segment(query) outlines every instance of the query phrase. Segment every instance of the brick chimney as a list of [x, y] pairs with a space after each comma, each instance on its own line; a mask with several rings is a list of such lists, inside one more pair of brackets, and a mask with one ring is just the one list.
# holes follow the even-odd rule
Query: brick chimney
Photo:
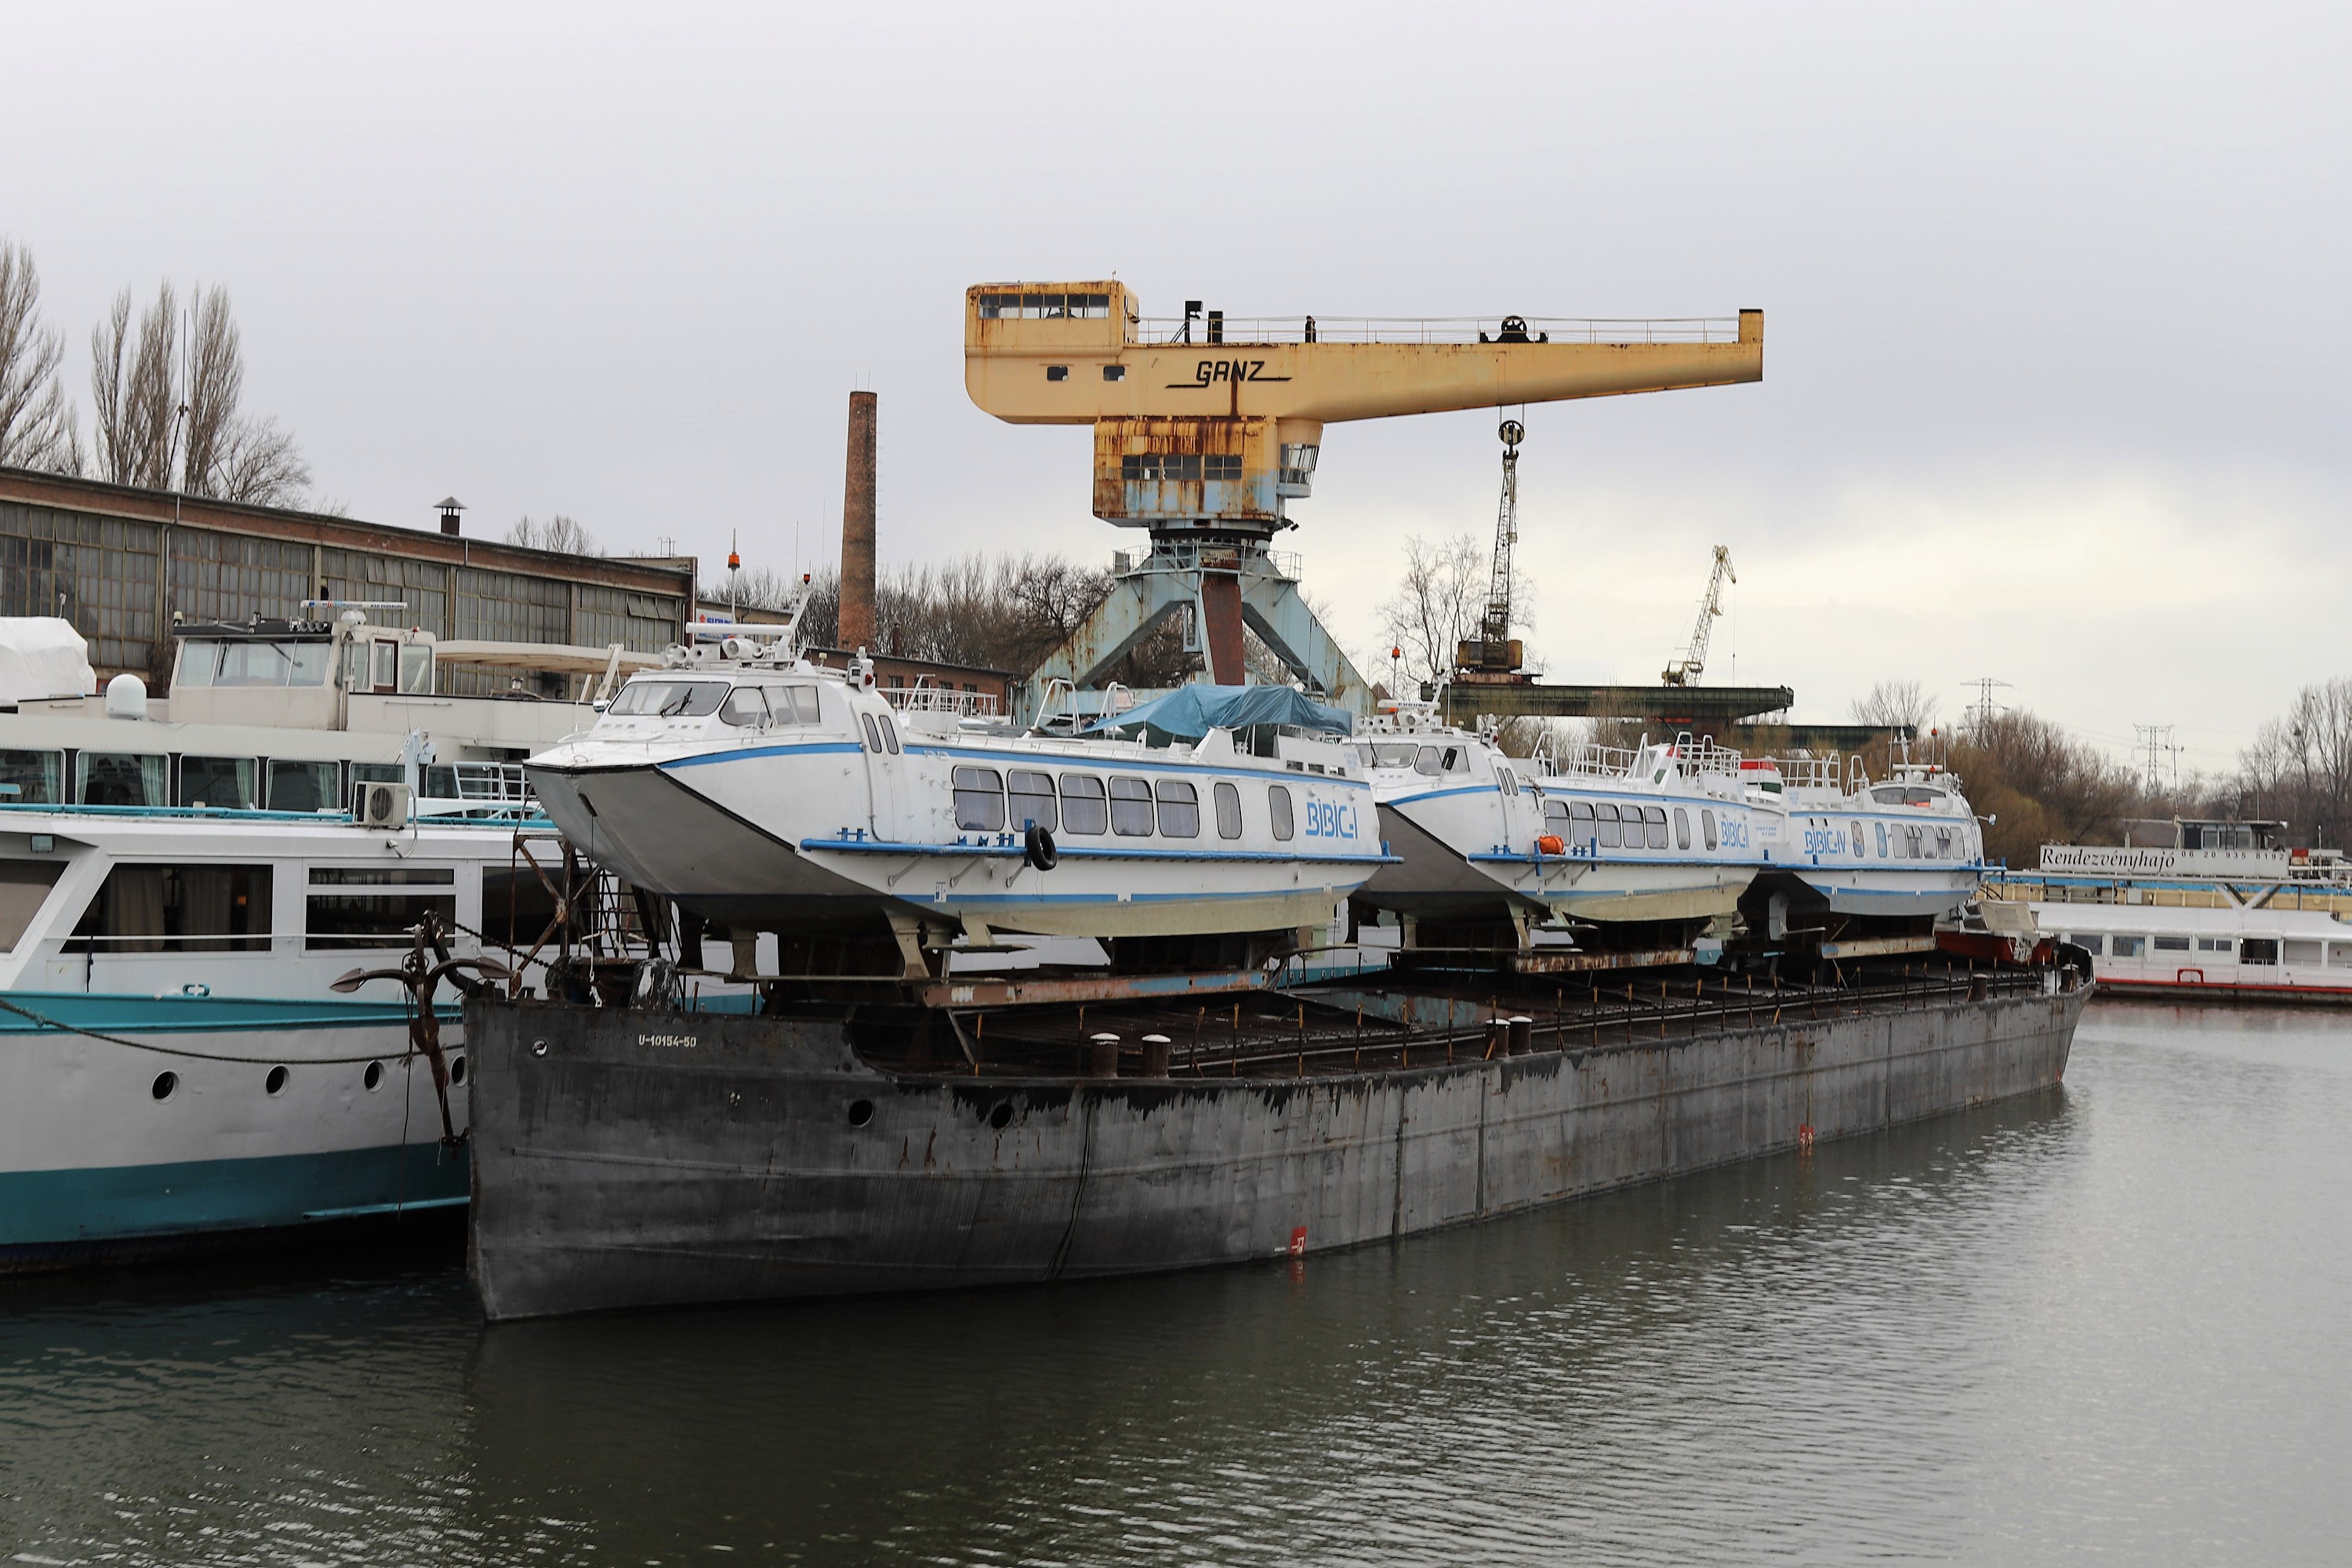
[[438, 505], [440, 530], [445, 536], [457, 536], [460, 531], [458, 513], [467, 508], [453, 497], [446, 497]]
[[877, 399], [873, 392], [852, 392], [849, 400], [838, 625], [838, 644], [845, 648], [876, 647], [876, 449]]

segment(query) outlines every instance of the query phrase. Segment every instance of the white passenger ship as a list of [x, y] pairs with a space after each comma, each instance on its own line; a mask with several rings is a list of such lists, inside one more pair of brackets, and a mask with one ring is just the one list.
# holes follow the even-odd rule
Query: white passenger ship
[[1897, 763], [1884, 781], [1870, 781], [1857, 758], [1831, 757], [1744, 761], [1740, 765], [1747, 797], [1757, 809], [1767, 865], [1752, 888], [1749, 923], [1774, 937], [1810, 927], [1858, 953], [1858, 942], [1878, 940], [1931, 947], [1933, 921], [1956, 916], [1976, 896], [1987, 872], [1981, 830], [1958, 778], [1937, 763]]
[[1270, 733], [1254, 752], [1223, 729], [1171, 746], [1020, 731], [902, 692], [899, 708], [877, 690], [864, 659], [842, 673], [798, 659], [786, 629], [714, 627], [669, 669], [634, 676], [591, 731], [530, 759], [529, 777], [548, 815], [593, 858], [721, 928], [793, 934], [887, 932], [909, 975], [959, 935], [985, 945], [996, 931], [1120, 939], [1290, 932], [1328, 921], [1382, 861], [1372, 795], [1345, 747], [1312, 734]]

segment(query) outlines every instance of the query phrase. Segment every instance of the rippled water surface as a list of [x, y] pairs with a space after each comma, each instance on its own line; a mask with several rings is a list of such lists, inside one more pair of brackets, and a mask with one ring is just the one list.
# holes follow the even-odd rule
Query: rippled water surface
[[1832, 1563], [1868, 1560], [2344, 1563], [2352, 1550], [2352, 1016], [2101, 1005], [2086, 1017], [2063, 1091], [1849, 1143], [1355, 1255], [1150, 1280], [917, 1299], [484, 1327], [446, 1247], [0, 1285], [0, 1558], [37, 1563]]

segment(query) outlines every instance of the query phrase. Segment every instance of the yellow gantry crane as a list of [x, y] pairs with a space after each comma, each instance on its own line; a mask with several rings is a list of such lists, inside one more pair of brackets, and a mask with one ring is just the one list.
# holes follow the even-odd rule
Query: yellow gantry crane
[[1713, 563], [1708, 584], [1700, 599], [1696, 624], [1685, 655], [1669, 662], [1663, 673], [1664, 684], [1674, 687], [1688, 686], [1703, 672], [1712, 631], [1712, 621], [1722, 615], [1722, 590], [1727, 582], [1736, 584], [1737, 580], [1727, 546], [1717, 544], [1713, 550]]
[[1170, 615], [1186, 614], [1214, 681], [1242, 683], [1244, 625], [1324, 700], [1364, 707], [1369, 688], [1297, 595], [1296, 578], [1266, 549], [1273, 533], [1290, 526], [1285, 503], [1309, 496], [1327, 424], [1759, 381], [1762, 374], [1762, 315], [1652, 321], [1553, 321], [1516, 316], [1444, 321], [1276, 319], [1233, 320], [1189, 300], [1181, 318], [1148, 319], [1120, 281], [978, 284], [966, 293], [966, 387], [976, 406], [1009, 423], [1093, 426], [1093, 511], [1109, 522], [1148, 530], [1150, 551], [1122, 558], [1115, 593], [1032, 679], [1029, 702], [1056, 676], [1086, 689]]

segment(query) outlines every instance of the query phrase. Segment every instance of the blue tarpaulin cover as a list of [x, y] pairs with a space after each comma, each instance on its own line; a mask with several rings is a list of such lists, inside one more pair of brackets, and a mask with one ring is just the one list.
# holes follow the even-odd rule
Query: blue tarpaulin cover
[[1353, 718], [1347, 710], [1318, 703], [1290, 687], [1269, 685], [1228, 686], [1187, 685], [1096, 722], [1089, 732], [1118, 731], [1131, 738], [1139, 734], [1151, 743], [1165, 744], [1171, 741], [1197, 742], [1213, 728], [1238, 731], [1255, 725], [1290, 725], [1342, 734], [1352, 732]]

